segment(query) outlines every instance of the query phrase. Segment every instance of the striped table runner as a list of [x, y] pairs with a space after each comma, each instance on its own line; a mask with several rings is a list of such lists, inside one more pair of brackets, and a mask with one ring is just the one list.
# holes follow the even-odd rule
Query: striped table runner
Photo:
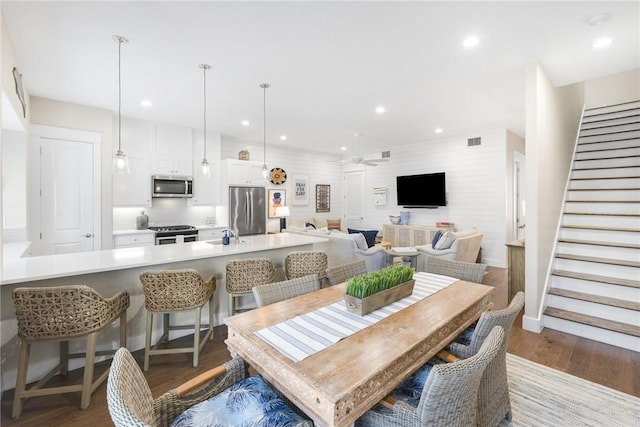
[[349, 313], [346, 309], [344, 301], [339, 301], [332, 304], [255, 332], [257, 336], [282, 353], [294, 362], [298, 362], [359, 331], [417, 302], [458, 281], [456, 278], [423, 272], [414, 273], [415, 284], [413, 294], [364, 316]]

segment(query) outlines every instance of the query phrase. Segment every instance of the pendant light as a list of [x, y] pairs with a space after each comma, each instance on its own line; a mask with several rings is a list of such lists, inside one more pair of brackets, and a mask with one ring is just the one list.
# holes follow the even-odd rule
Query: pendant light
[[269, 180], [269, 170], [266, 164], [266, 89], [271, 86], [267, 83], [263, 83], [259, 86], [263, 89], [263, 145], [263, 158], [262, 175], [265, 180]]
[[206, 157], [207, 144], [206, 140], [207, 136], [206, 117], [206, 73], [212, 66], [205, 64], [200, 64], [199, 66], [203, 71], [203, 132], [204, 130], [203, 142], [204, 150], [203, 155], [203, 159], [201, 163], [201, 172], [203, 177], [209, 179], [211, 176], [211, 171], [210, 164]]
[[120, 174], [130, 173], [130, 169], [128, 159], [121, 148], [121, 47], [123, 43], [128, 43], [128, 39], [122, 36], [116, 35], [111, 36], [118, 44], [118, 151], [114, 154], [112, 168], [113, 173]]

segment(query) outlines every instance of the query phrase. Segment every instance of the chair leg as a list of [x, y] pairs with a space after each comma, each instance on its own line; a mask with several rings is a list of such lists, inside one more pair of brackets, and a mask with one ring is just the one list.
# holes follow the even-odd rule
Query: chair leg
[[145, 340], [144, 366], [144, 371], [148, 371], [149, 365], [149, 359], [150, 355], [149, 355], [151, 347], [151, 336], [152, 332], [153, 314], [149, 311], [147, 311], [146, 331]]
[[83, 380], [81, 400], [81, 409], [85, 409], [90, 405], [93, 381], [94, 366], [96, 346], [97, 336], [97, 331], [88, 335], [87, 338], [84, 373]]
[[233, 316], [234, 312], [234, 298], [233, 294], [229, 293], [228, 296], [228, 317]]
[[127, 332], [126, 328], [127, 324], [127, 319], [126, 310], [121, 313], [120, 318], [120, 347], [125, 347], [126, 349], [126, 342]]
[[213, 340], [214, 317], [214, 300], [213, 293], [211, 297], [209, 300], [209, 328], [210, 332], [209, 337], [210, 340]]
[[18, 367], [16, 381], [16, 385], [14, 393], [14, 399], [12, 413], [12, 418], [17, 418], [21, 415], [22, 409], [22, 394], [25, 390], [26, 384], [26, 379], [30, 348], [30, 344], [26, 340], [22, 339], [19, 357]]
[[195, 310], [195, 319], [194, 332], [193, 355], [193, 367], [197, 367], [198, 365], [199, 348], [200, 340], [200, 336], [201, 314], [201, 307], [197, 307]]
[[59, 344], [59, 349], [60, 353], [59, 358], [61, 365], [60, 374], [64, 376], [68, 374], [69, 360], [69, 341], [61, 341]]
[[170, 313], [164, 313], [163, 316], [163, 334], [164, 338], [163, 342], [168, 344], [169, 340], [170, 318]]

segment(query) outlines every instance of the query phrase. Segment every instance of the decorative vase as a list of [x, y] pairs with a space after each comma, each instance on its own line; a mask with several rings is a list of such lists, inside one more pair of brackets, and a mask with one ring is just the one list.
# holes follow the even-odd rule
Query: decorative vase
[[139, 230], [143, 230], [148, 229], [149, 218], [148, 217], [143, 210], [142, 212], [141, 210], [141, 214], [136, 217], [136, 229]]
[[363, 316], [385, 306], [412, 294], [415, 282], [415, 280], [413, 279], [370, 296], [360, 299], [347, 294], [344, 297], [346, 307], [348, 312], [362, 316]]
[[408, 225], [409, 223], [410, 216], [410, 212], [406, 211], [402, 211], [404, 212], [400, 212], [400, 224], [403, 225]]
[[250, 155], [249, 151], [245, 149], [246, 150], [241, 150], [238, 155], [239, 160], [250, 160]]

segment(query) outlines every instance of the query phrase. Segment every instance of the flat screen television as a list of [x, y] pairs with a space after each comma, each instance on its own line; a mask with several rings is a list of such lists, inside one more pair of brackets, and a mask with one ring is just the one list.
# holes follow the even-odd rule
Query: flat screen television
[[397, 176], [396, 180], [397, 196], [397, 205], [408, 208], [428, 208], [442, 206], [446, 206], [446, 195], [445, 172], [425, 174], [402, 176]]

